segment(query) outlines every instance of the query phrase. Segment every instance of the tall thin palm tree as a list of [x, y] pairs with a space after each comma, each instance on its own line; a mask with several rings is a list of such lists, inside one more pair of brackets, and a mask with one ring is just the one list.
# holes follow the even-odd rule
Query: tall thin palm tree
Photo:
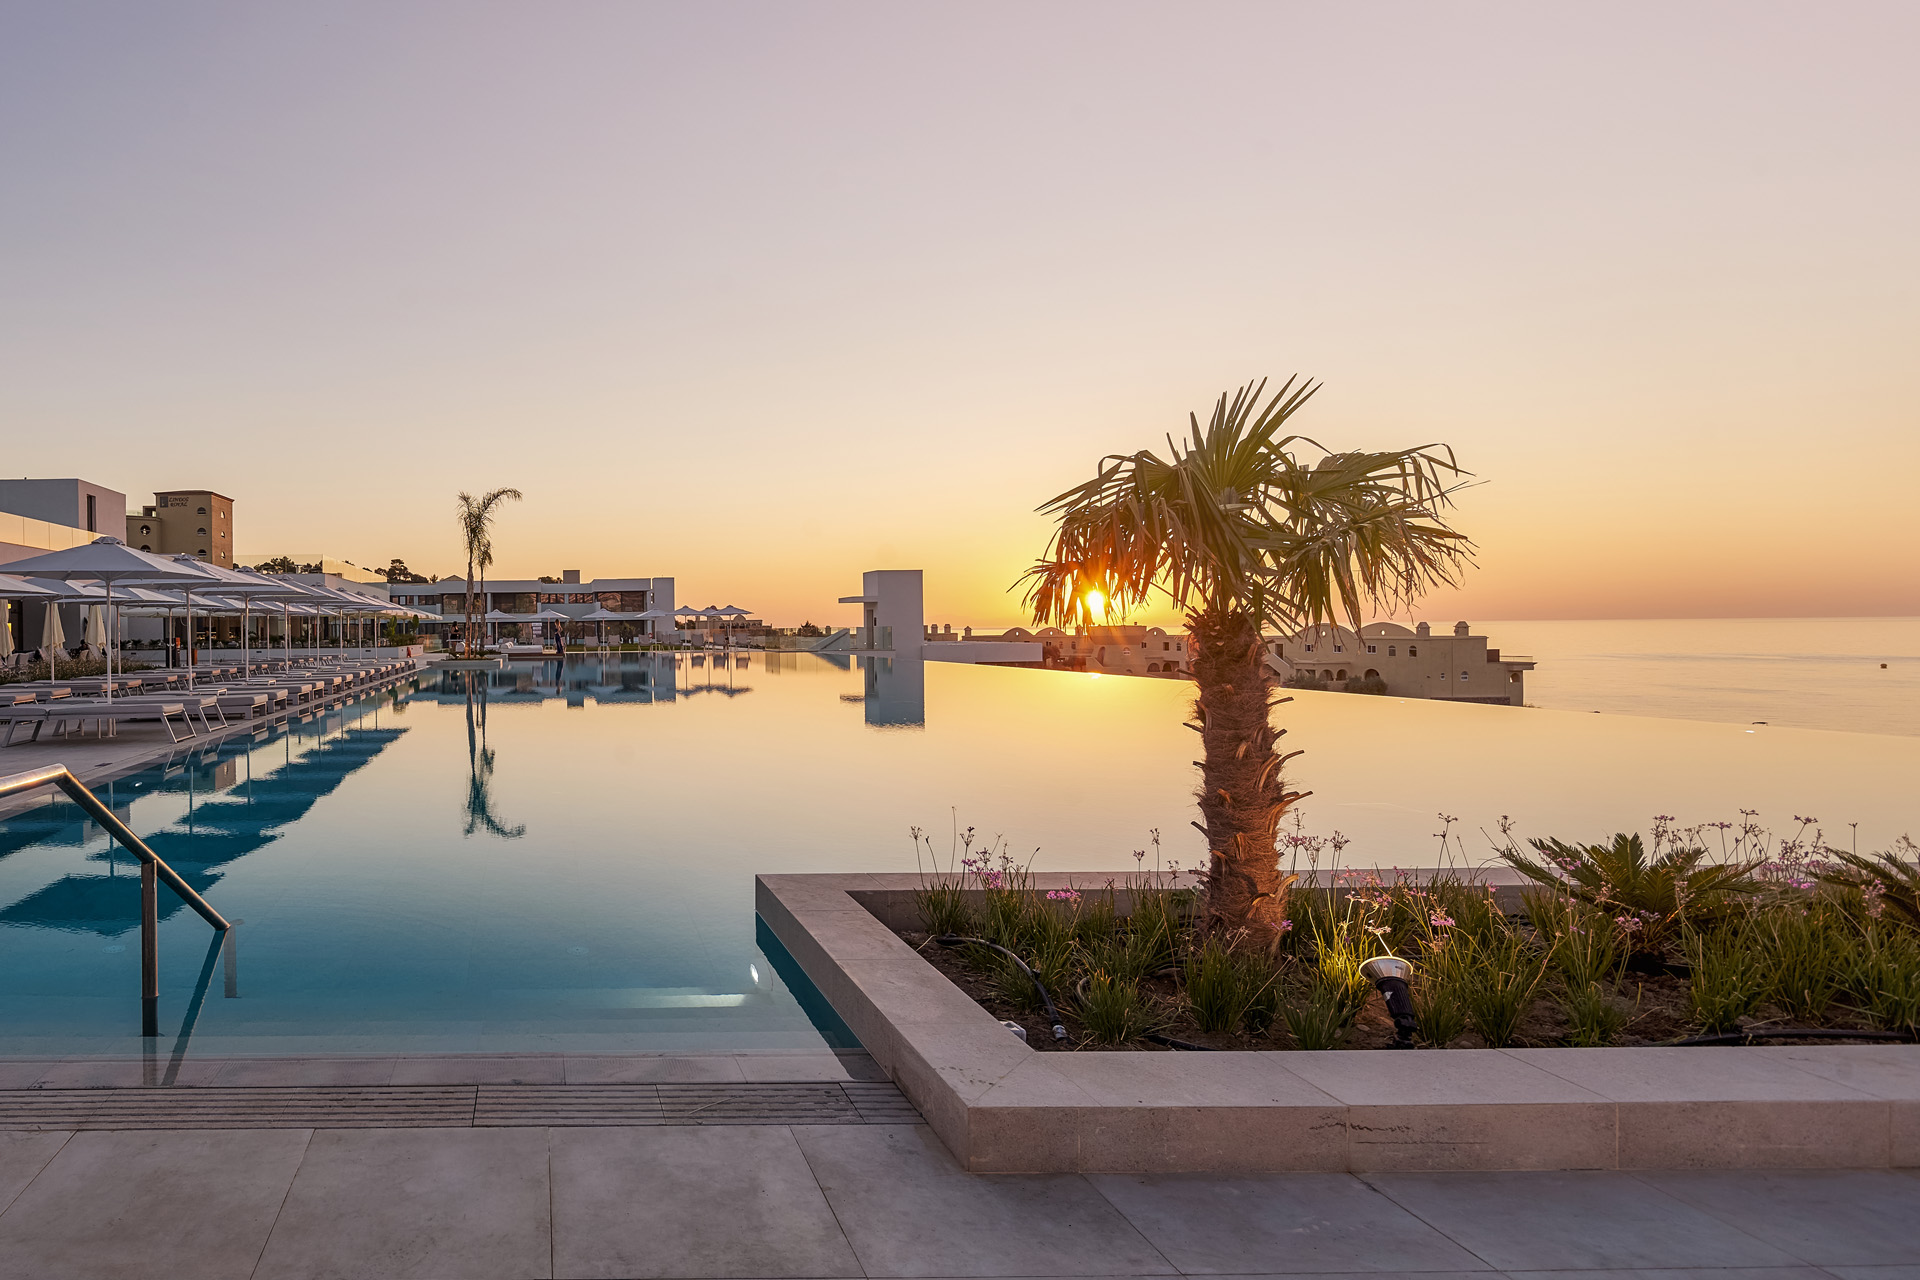
[[464, 606], [463, 635], [466, 657], [474, 656], [475, 571], [480, 570], [480, 598], [484, 601], [484, 570], [492, 563], [491, 530], [497, 505], [506, 500], [521, 500], [523, 496], [518, 489], [501, 487], [477, 498], [464, 490], [457, 495], [457, 515], [468, 557]]
[[1208, 841], [1204, 918], [1209, 928], [1278, 932], [1283, 926], [1289, 879], [1280, 873], [1276, 832], [1283, 814], [1303, 794], [1286, 788], [1282, 763], [1271, 718], [1275, 683], [1264, 652], [1262, 625], [1290, 628], [1345, 616], [1357, 631], [1363, 606], [1398, 608], [1436, 585], [1453, 584], [1470, 560], [1471, 543], [1441, 518], [1464, 474], [1444, 444], [1380, 452], [1333, 452], [1305, 437], [1279, 433], [1321, 385], [1293, 378], [1261, 405], [1265, 381], [1221, 395], [1205, 428], [1190, 414], [1191, 436], [1179, 444], [1169, 435], [1166, 459], [1147, 451], [1103, 458], [1096, 477], [1039, 507], [1058, 521], [1045, 555], [1023, 575], [1036, 623], [1066, 626], [1100, 621], [1110, 611], [1122, 617], [1158, 592], [1183, 611], [1192, 637], [1196, 728], [1204, 740], [1198, 826]]

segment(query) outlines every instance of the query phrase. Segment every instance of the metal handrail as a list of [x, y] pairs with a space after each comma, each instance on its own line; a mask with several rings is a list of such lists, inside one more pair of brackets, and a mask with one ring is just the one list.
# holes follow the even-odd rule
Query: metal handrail
[[158, 1035], [157, 880], [161, 880], [216, 930], [225, 933], [232, 926], [61, 763], [0, 778], [0, 798], [54, 784], [141, 862], [141, 929], [143, 1036]]

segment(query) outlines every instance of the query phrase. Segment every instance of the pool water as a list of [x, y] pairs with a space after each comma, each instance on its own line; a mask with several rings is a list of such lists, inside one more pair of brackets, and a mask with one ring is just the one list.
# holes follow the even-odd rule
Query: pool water
[[[912, 871], [911, 826], [924, 827], [943, 861], [969, 823], [1040, 869], [1106, 872], [1159, 858], [1193, 866], [1205, 851], [1190, 823], [1195, 773], [1183, 682], [814, 655], [624, 655], [519, 664], [494, 673], [432, 672], [342, 709], [101, 784], [95, 790], [237, 927], [224, 942], [161, 888], [162, 1027], [166, 1044], [201, 1053], [644, 1051], [719, 1052], [818, 1048], [851, 1040], [754, 919], [752, 877], [762, 871]], [[1793, 813], [1823, 817], [1829, 840], [1878, 849], [1912, 826], [1910, 778], [1920, 775], [1920, 739], [1305, 693], [1277, 713], [1306, 755], [1291, 764], [1308, 830], [1345, 832], [1348, 864], [1431, 865], [1440, 829], [1467, 837], [1454, 856], [1485, 857], [1479, 831], [1511, 813], [1524, 833], [1596, 837], [1669, 812], [1688, 822], [1733, 817], [1742, 806], [1783, 828]], [[0, 822], [0, 1052], [60, 1054], [138, 1048], [138, 880], [134, 863], [64, 799]]]

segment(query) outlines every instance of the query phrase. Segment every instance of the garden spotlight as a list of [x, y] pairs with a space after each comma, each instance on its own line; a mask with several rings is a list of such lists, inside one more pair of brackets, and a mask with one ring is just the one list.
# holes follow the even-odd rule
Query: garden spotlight
[[1394, 1048], [1411, 1048], [1418, 1025], [1413, 1009], [1408, 980], [1413, 968], [1408, 961], [1389, 955], [1370, 958], [1360, 968], [1361, 975], [1371, 981], [1382, 995], [1395, 1027]]

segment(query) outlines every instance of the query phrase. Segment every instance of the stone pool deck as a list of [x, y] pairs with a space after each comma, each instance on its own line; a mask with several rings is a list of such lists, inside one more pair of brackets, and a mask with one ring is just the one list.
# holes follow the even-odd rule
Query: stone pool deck
[[1619, 1278], [1629, 1280], [1914, 1280], [1920, 1276], [1920, 1176], [1900, 1171], [1173, 1175], [968, 1175], [924, 1125], [642, 1127], [122, 1129], [103, 1131], [0, 1131], [0, 1274], [8, 1277], [308, 1280], [336, 1277], [514, 1280], [538, 1277], [1041, 1277], [1223, 1275]]

